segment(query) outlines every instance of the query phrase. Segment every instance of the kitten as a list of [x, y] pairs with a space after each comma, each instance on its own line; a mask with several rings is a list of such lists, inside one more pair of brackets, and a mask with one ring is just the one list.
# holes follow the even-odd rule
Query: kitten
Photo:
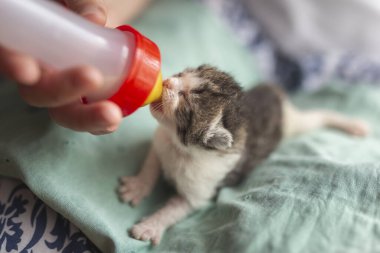
[[333, 127], [354, 135], [363, 136], [368, 133], [368, 126], [362, 122], [350, 119], [330, 111], [301, 111], [292, 106], [283, 92], [275, 86], [260, 85], [244, 93], [233, 77], [209, 65], [203, 65], [195, 69], [190, 68], [164, 81], [162, 101], [153, 103], [150, 108], [152, 114], [160, 124], [155, 134], [152, 146], [140, 172], [135, 176], [122, 177], [119, 189], [120, 198], [124, 201], [136, 205], [151, 192], [161, 172], [168, 181], [172, 183], [177, 192], [162, 208], [133, 227], [130, 232], [134, 238], [158, 244], [165, 230], [195, 210], [205, 205], [216, 193], [219, 187], [236, 184], [253, 168], [269, 155], [276, 147], [281, 139], [322, 127]]

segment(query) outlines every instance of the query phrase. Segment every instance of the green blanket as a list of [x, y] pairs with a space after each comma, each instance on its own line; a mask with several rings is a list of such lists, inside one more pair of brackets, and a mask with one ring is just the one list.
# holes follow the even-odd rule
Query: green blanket
[[[377, 161], [380, 157], [380, 133], [376, 128], [380, 121], [380, 91], [371, 87], [346, 87], [336, 84], [314, 94], [299, 94], [294, 99], [295, 103], [303, 107], [317, 107], [330, 108], [368, 120], [373, 126], [373, 134], [365, 139], [353, 138], [333, 130], [321, 130], [283, 142], [267, 161], [253, 171], [241, 186], [222, 190], [214, 203], [192, 215], [168, 230], [159, 246], [153, 249], [147, 243], [131, 239], [126, 232], [136, 221], [160, 207], [168, 196], [168, 186], [161, 181], [152, 195], [136, 208], [119, 203], [115, 192], [118, 176], [136, 173], [143, 160], [156, 124], [146, 108], [125, 119], [120, 130], [113, 134], [99, 137], [83, 133], [77, 133], [60, 127], [50, 121], [46, 111], [30, 108], [20, 100], [13, 85], [3, 82], [0, 86], [0, 174], [15, 177], [24, 181], [37, 196], [76, 225], [105, 253], [167, 252], [193, 253], [224, 252], [282, 252], [380, 252], [380, 238], [379, 179], [380, 165]], [[136, 26], [159, 44], [163, 54], [163, 71], [166, 76], [187, 67], [207, 62], [218, 66], [232, 73], [241, 83], [246, 85], [259, 80], [254, 62], [218, 20], [199, 5], [189, 1], [166, 0], [156, 4]]]

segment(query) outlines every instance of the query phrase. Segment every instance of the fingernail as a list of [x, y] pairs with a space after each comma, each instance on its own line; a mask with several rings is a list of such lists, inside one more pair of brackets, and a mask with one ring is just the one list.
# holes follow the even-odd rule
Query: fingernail
[[102, 122], [97, 125], [99, 128], [99, 130], [92, 132], [92, 134], [97, 135], [103, 135], [115, 132], [118, 128], [118, 125], [109, 125], [109, 123], [103, 122]]
[[80, 13], [83, 17], [84, 16], [92, 21], [99, 23], [104, 23], [105, 21], [105, 11], [101, 8], [95, 5], [89, 5], [85, 7], [84, 8]]
[[102, 13], [98, 7], [93, 5], [89, 5], [85, 7], [84, 7], [80, 13], [80, 14], [85, 15], [93, 15], [102, 14]]
[[106, 107], [104, 107], [99, 116], [100, 119], [102, 119], [101, 122], [105, 125], [101, 125], [104, 127], [102, 128], [107, 128], [107, 130], [113, 131], [116, 129], [120, 122], [122, 118], [122, 114], [120, 109], [115, 105], [113, 104], [111, 105], [112, 102], [107, 102], [111, 104]]

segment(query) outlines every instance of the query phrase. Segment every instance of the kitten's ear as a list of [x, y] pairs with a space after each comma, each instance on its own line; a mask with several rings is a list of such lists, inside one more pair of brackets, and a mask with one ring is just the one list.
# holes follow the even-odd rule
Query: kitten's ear
[[214, 128], [209, 130], [205, 136], [203, 141], [206, 146], [210, 148], [221, 150], [225, 150], [231, 147], [233, 142], [233, 138], [231, 133], [226, 129], [224, 127], [218, 126]]

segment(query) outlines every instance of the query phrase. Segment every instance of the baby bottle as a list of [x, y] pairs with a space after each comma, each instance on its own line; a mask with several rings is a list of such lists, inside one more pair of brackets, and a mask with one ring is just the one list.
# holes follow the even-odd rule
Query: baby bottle
[[105, 86], [94, 93], [88, 94], [82, 99], [88, 103], [101, 100], [108, 99], [116, 103], [122, 110], [124, 116], [131, 114], [141, 106], [148, 104], [160, 98], [162, 90], [161, 63], [159, 49], [156, 44], [130, 26], [122, 26], [115, 29], [109, 29], [96, 25], [56, 3], [46, 0], [29, 0], [25, 1], [15, 0], [0, 0], [0, 44], [5, 47], [25, 53], [34, 57], [47, 66], [54, 69], [60, 70], [83, 65], [92, 65], [101, 71], [105, 79]]

